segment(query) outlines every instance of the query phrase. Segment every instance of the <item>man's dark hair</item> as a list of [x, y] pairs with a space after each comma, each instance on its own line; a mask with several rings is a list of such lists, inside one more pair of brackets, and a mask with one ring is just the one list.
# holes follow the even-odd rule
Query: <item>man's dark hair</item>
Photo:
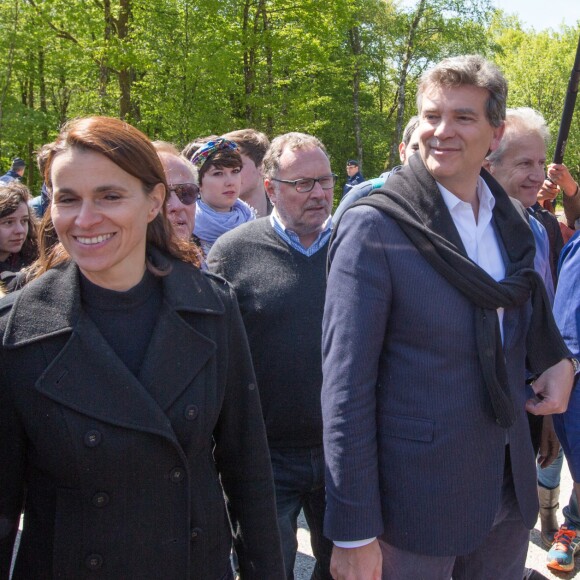
[[270, 143], [268, 138], [265, 134], [253, 129], [249, 128], [229, 132], [221, 136], [235, 142], [239, 148], [239, 152], [249, 157], [259, 169]]
[[508, 88], [507, 81], [497, 66], [480, 55], [466, 55], [445, 59], [424, 73], [420, 80], [417, 95], [417, 109], [421, 113], [423, 95], [429, 92], [432, 88], [443, 87], [456, 87], [468, 85], [486, 89], [489, 94], [486, 105], [486, 118], [493, 127], [499, 127], [505, 119]]

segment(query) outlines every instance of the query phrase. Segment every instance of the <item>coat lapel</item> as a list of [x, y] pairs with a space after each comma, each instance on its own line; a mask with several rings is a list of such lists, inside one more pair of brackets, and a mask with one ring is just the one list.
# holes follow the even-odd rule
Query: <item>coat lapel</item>
[[[193, 380], [217, 349], [215, 343], [204, 334], [203, 318], [225, 315], [224, 306], [204, 274], [184, 263], [168, 259], [157, 251], [150, 249], [156, 264], [164, 268], [170, 266], [172, 272], [163, 278], [163, 304], [138, 378], [123, 364], [81, 307], [79, 273], [75, 263], [63, 264], [49, 271], [23, 288], [13, 305], [3, 340], [5, 349], [17, 348], [55, 336], [70, 333], [70, 338], [35, 384], [36, 388], [48, 397], [79, 412], [116, 425], [161, 434], [176, 441], [168, 418], [164, 412]], [[193, 313], [185, 320], [181, 313]]]
[[105, 340], [92, 321], [85, 313], [81, 313], [78, 321], [70, 338], [64, 347], [37, 381], [35, 386], [38, 391], [61, 404], [98, 420], [123, 427], [160, 434], [175, 440], [169, 420], [142, 385], [117, 356]]
[[201, 334], [192, 327], [165, 302], [161, 311], [139, 375], [139, 380], [165, 412], [193, 380], [216, 350], [215, 343]]

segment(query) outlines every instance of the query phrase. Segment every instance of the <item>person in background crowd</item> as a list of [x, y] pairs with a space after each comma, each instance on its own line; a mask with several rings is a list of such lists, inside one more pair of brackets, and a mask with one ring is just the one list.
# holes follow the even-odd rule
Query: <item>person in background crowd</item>
[[[24, 515], [22, 534], [14, 565], [12, 580], [103, 577], [148, 580], [231, 580], [230, 549], [235, 544], [243, 579], [283, 579], [271, 467], [256, 381], [242, 321], [233, 291], [223, 280], [199, 271], [198, 254], [191, 245], [177, 238], [165, 215], [167, 183], [161, 163], [148, 137], [125, 122], [103, 116], [75, 120], [64, 127], [47, 158], [45, 178], [52, 195], [50, 214], [41, 224], [40, 257], [33, 270], [36, 278], [0, 303], [0, 578], [8, 578], [22, 511]], [[60, 244], [46, 248], [42, 228], [55, 227]]]
[[[44, 181], [43, 181], [40, 194], [29, 201], [29, 205], [33, 210], [39, 221], [43, 217], [50, 203], [49, 194]], [[45, 144], [36, 152], [39, 175], [44, 176], [44, 168], [47, 154], [50, 150], [51, 144]]]
[[354, 186], [361, 183], [365, 180], [359, 168], [359, 161], [352, 159], [347, 161], [346, 169], [348, 176], [348, 178], [343, 188], [342, 195], [343, 198]]
[[169, 195], [166, 204], [167, 216], [178, 237], [186, 241], [193, 241], [199, 248], [199, 240], [193, 234], [195, 223], [196, 202], [198, 201], [200, 193], [197, 170], [171, 143], [156, 141], [152, 143], [158, 154], [164, 169], [167, 182]]
[[4, 283], [24, 267], [30, 265], [38, 256], [36, 221], [28, 205], [30, 194], [28, 188], [16, 180], [6, 183], [0, 183], [0, 278]]
[[273, 207], [265, 191], [261, 169], [261, 164], [269, 145], [269, 141], [266, 135], [253, 129], [241, 129], [224, 134], [223, 137], [236, 143], [243, 163], [241, 174], [241, 188], [240, 199], [256, 210], [256, 217], [263, 217], [269, 215], [272, 211]]
[[235, 143], [223, 138], [218, 138], [200, 147], [190, 160], [198, 170], [200, 190], [200, 198], [197, 203], [194, 233], [200, 239], [203, 252], [206, 257], [214, 242], [223, 234], [235, 228], [242, 224], [255, 219], [255, 211], [248, 205], [239, 199], [241, 180], [242, 160]]
[[[547, 558], [547, 566], [554, 570], [569, 572], [574, 569], [574, 557], [580, 547], [580, 518], [578, 509], [580, 494], [580, 400], [576, 377], [576, 387], [572, 392], [568, 408], [563, 414], [554, 416], [554, 425], [568, 464], [574, 484], [569, 504], [564, 509], [565, 520], [556, 534]], [[561, 255], [558, 283], [554, 305], [554, 316], [566, 343], [575, 357], [580, 355], [580, 295], [578, 282], [580, 274], [580, 238], [576, 234], [564, 248]]]
[[[551, 267], [551, 258], [548, 235], [545, 229], [535, 217], [538, 213], [533, 208], [537, 202], [537, 195], [544, 181], [546, 156], [546, 150], [550, 140], [549, 129], [542, 115], [530, 108], [507, 109], [504, 135], [498, 147], [486, 159], [484, 166], [511, 197], [521, 202], [531, 215], [529, 221], [536, 242], [535, 269], [542, 276], [551, 304], [554, 298], [554, 285]], [[551, 547], [558, 529], [557, 514], [558, 507], [560, 471], [562, 464], [562, 455], [558, 441], [553, 429], [551, 416], [540, 417], [528, 413], [528, 418], [534, 451], [539, 452], [537, 465], [538, 493], [540, 505], [541, 539], [546, 547]]]
[[8, 183], [12, 181], [22, 181], [23, 175], [25, 170], [26, 164], [22, 158], [15, 157], [12, 162], [11, 169], [5, 174], [0, 177], [0, 183]]
[[375, 189], [382, 187], [391, 175], [399, 171], [402, 166], [407, 164], [410, 157], [418, 151], [418, 141], [415, 129], [417, 128], [419, 120], [417, 116], [412, 116], [406, 126], [403, 133], [403, 139], [399, 145], [399, 154], [402, 165], [396, 166], [390, 170], [383, 173], [377, 178], [371, 179], [354, 186], [341, 200], [333, 216], [333, 225], [336, 225], [347, 208], [359, 199], [368, 195]]
[[543, 117], [531, 108], [523, 107], [521, 108], [507, 109], [504, 134], [497, 148], [487, 156], [484, 166], [499, 183], [510, 197], [518, 200], [531, 215], [530, 224], [536, 243], [536, 255], [534, 261], [535, 268], [544, 281], [550, 302], [553, 303], [555, 285], [552, 275], [548, 234], [543, 225], [534, 217], [535, 213], [533, 207], [537, 201], [537, 195], [544, 180], [544, 170], [546, 159], [546, 148], [550, 140], [549, 129]]
[[263, 160], [263, 170], [266, 190], [274, 206], [271, 216], [241, 226], [219, 238], [208, 256], [208, 267], [229, 281], [234, 287], [247, 331], [261, 399], [275, 481], [277, 513], [287, 580], [292, 580], [297, 548], [297, 518], [302, 508], [310, 528], [312, 548], [316, 561], [312, 578], [318, 580], [331, 578], [329, 570], [332, 543], [324, 537], [322, 529], [325, 503], [324, 467], [320, 394], [322, 380], [321, 361], [321, 327], [326, 281], [326, 252], [331, 229], [330, 215], [336, 177], [332, 172], [324, 145], [315, 137], [300, 133], [290, 133], [274, 138]]
[[[525, 410], [544, 415], [565, 410], [573, 380], [575, 365], [554, 324], [544, 287], [533, 267], [534, 240], [521, 205], [516, 205], [481, 166], [487, 154], [498, 147], [504, 127], [507, 82], [495, 65], [476, 55], [446, 59], [422, 75], [417, 96], [419, 153], [363, 204], [348, 209], [336, 231], [329, 253], [330, 264], [323, 327], [323, 375], [322, 402], [327, 495], [325, 534], [335, 542], [331, 566], [334, 578], [462, 580], [511, 580], [523, 578], [530, 530], [537, 518], [538, 502], [532, 445]], [[524, 388], [527, 354], [538, 377], [533, 386], [538, 398], [528, 400]], [[530, 297], [536, 305], [530, 320]]]

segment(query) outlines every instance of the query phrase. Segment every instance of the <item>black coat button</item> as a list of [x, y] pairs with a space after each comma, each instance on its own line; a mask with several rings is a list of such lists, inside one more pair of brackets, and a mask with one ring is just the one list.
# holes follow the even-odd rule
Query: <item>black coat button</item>
[[86, 567], [90, 570], [97, 570], [101, 568], [103, 564], [103, 559], [101, 555], [97, 554], [92, 554], [86, 557], [85, 563]]
[[192, 541], [196, 541], [202, 532], [201, 528], [193, 528], [190, 533], [190, 537]]
[[185, 419], [189, 421], [192, 421], [196, 419], [199, 413], [198, 407], [195, 405], [188, 405], [185, 409], [184, 416], [185, 414]]
[[178, 483], [180, 482], [184, 479], [185, 475], [183, 468], [176, 468], [172, 469], [170, 473], [170, 480], [174, 483]]
[[101, 433], [96, 430], [90, 430], [85, 434], [84, 438], [84, 442], [85, 446], [90, 447], [94, 447], [100, 444], [102, 437]]
[[108, 494], [104, 492], [99, 492], [94, 495], [92, 499], [92, 503], [95, 507], [100, 508], [104, 507], [108, 504], [110, 499]]

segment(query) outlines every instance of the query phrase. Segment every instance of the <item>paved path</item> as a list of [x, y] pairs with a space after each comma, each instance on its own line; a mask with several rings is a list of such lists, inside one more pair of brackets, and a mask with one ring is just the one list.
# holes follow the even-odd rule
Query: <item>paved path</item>
[[[526, 566], [536, 569], [549, 579], [571, 579], [575, 578], [580, 579], [580, 553], [578, 554], [574, 571], [569, 573], [562, 573], [552, 572], [547, 568], [545, 563], [547, 550], [544, 548], [540, 538], [539, 525], [539, 520], [531, 535]], [[295, 569], [295, 580], [310, 580], [313, 566], [313, 560], [307, 524], [301, 514], [299, 522], [298, 537], [299, 548]], [[563, 508], [566, 504], [570, 495], [572, 487], [572, 481], [566, 464], [565, 462], [562, 472], [560, 508]], [[560, 509], [559, 522], [563, 522], [562, 514]]]

